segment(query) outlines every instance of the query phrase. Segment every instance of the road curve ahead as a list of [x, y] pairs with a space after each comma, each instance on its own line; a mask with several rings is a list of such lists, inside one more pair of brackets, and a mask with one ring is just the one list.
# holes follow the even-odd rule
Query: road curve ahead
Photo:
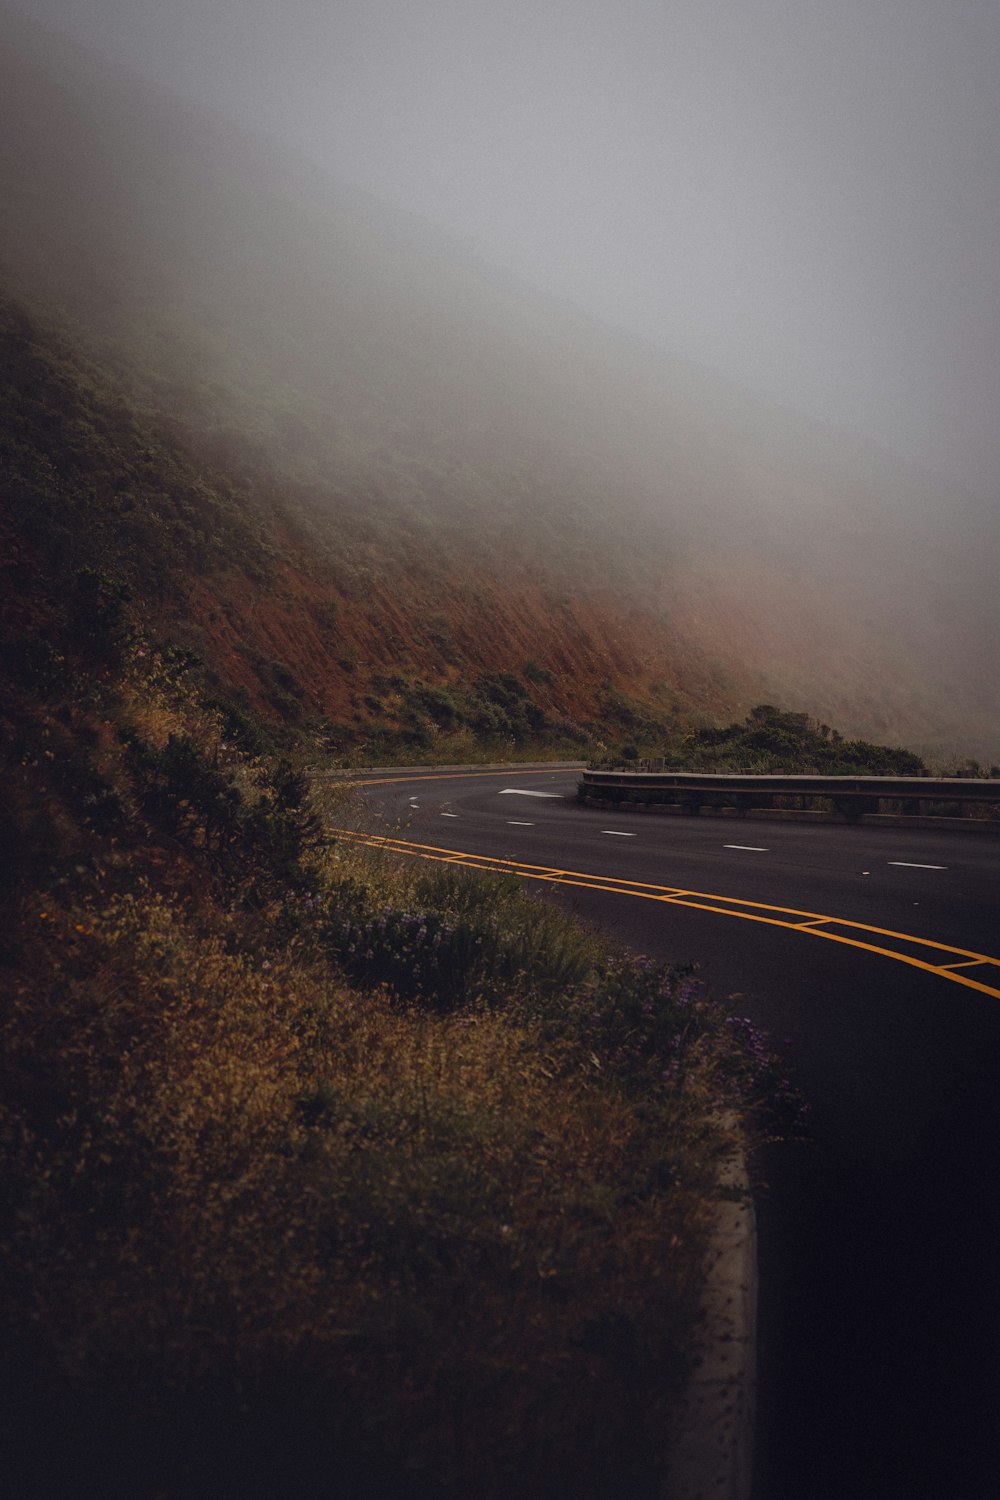
[[811, 1139], [765, 1149], [755, 1164], [760, 1240], [760, 1405], [755, 1500], [993, 1499], [1000, 1491], [1000, 842], [957, 833], [711, 818], [653, 818], [576, 806], [574, 771], [499, 772], [386, 772], [370, 777], [354, 827], [365, 836], [390, 838], [405, 856], [517, 870], [556, 900], [612, 929], [638, 951], [697, 963], [707, 984], [767, 1030], [811, 1102]]

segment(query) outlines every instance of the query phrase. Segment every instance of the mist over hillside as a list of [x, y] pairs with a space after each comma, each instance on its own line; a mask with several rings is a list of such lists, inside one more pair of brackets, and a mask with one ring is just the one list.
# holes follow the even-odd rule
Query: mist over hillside
[[[567, 730], [613, 718], [624, 702], [635, 720], [731, 718], [762, 698], [940, 756], [1000, 754], [997, 614], [992, 602], [998, 520], [985, 508], [847, 435], [827, 430], [599, 324], [496, 271], [431, 226], [323, 177], [316, 169], [2, 11], [0, 15], [0, 266], [7, 298], [29, 311], [27, 327], [12, 312], [4, 378], [22, 389], [28, 365], [59, 385], [72, 361], [78, 410], [124, 410], [174, 466], [188, 467], [191, 492], [222, 487], [269, 560], [263, 566], [224, 541], [197, 561], [177, 553], [157, 594], [160, 617], [267, 710], [266, 661], [284, 665], [309, 711], [355, 729], [412, 709], [412, 685], [468, 691], [477, 676], [538, 668], [523, 681], [526, 700]], [[29, 448], [42, 462], [45, 423], [32, 421]]]

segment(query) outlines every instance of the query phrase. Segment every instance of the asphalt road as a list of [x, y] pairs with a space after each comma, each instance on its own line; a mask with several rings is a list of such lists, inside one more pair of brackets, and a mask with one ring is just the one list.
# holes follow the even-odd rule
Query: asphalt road
[[759, 1421], [755, 1500], [946, 1500], [993, 1500], [1000, 1488], [1000, 840], [948, 832], [613, 813], [574, 805], [575, 773], [393, 773], [372, 777], [360, 826], [449, 857], [445, 850], [561, 872], [539, 876], [552, 898], [616, 932], [637, 951], [697, 963], [703, 980], [767, 1031], [812, 1105], [809, 1139], [765, 1148], [753, 1164], [760, 1239]]

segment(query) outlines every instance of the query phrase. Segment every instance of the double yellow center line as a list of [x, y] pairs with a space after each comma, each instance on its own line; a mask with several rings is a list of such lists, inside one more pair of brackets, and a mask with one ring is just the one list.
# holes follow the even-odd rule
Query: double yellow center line
[[483, 855], [348, 829], [331, 829], [334, 834], [364, 846], [482, 871], [513, 874], [525, 879], [606, 892], [690, 908], [791, 930], [884, 956], [1000, 1000], [1000, 959], [935, 941], [827, 915], [729, 897]]

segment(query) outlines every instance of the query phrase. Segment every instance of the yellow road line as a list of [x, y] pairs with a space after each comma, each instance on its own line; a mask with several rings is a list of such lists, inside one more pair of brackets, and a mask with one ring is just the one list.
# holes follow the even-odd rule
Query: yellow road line
[[[763, 903], [600, 875], [461, 851], [380, 835], [364, 834], [353, 830], [333, 829], [334, 833], [373, 848], [380, 848], [435, 862], [452, 863], [487, 872], [515, 874], [519, 877], [615, 894], [627, 895], [775, 926], [878, 954], [999, 999], [1000, 991], [957, 970], [988, 965], [1000, 973], [1000, 958], [869, 924]], [[862, 933], [952, 956], [952, 964], [941, 964], [849, 934]], [[828, 931], [829, 926], [849, 931]]]

